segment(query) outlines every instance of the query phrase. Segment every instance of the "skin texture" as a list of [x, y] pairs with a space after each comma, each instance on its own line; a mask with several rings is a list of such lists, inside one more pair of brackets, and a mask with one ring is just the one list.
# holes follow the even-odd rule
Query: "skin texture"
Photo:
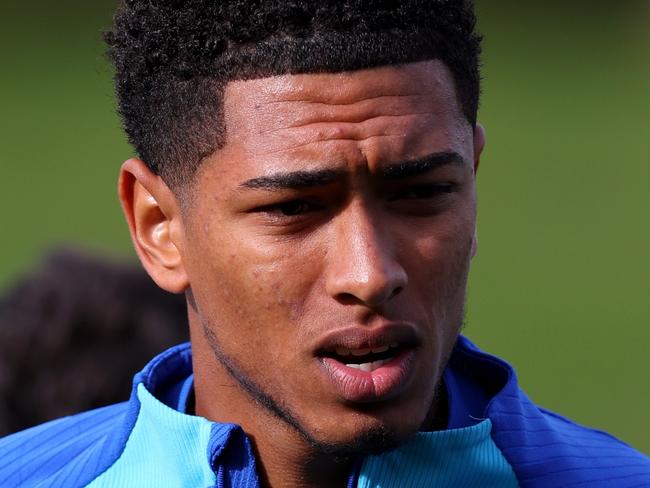
[[[187, 293], [194, 361], [196, 413], [209, 419], [240, 424], [254, 441], [263, 478], [272, 486], [343, 486], [353, 454], [383, 450], [407, 439], [439, 413], [434, 392], [462, 325], [468, 265], [475, 251], [475, 175], [485, 138], [480, 125], [473, 129], [461, 113], [450, 70], [439, 60], [339, 74], [290, 75], [230, 83], [225, 90], [226, 145], [204, 161], [182, 205], [160, 178], [150, 173], [141, 161], [129, 160], [122, 166], [120, 194], [138, 256], [156, 282], [169, 291]], [[353, 398], [335, 386], [323, 363], [323, 349], [332, 346], [382, 345], [398, 337], [404, 341], [412, 361], [397, 386]], [[434, 153], [439, 161], [417, 175], [395, 177], [399, 167], [412, 168]], [[283, 175], [299, 171], [308, 188], [285, 188]]]

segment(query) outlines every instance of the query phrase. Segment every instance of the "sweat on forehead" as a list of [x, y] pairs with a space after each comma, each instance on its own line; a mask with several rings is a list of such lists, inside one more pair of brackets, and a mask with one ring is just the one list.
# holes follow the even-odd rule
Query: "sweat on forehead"
[[106, 34], [110, 57], [116, 68], [116, 88], [120, 112], [126, 132], [141, 158], [173, 188], [180, 188], [189, 181], [204, 158], [223, 145], [223, 88], [231, 80], [259, 78], [283, 74], [335, 72], [349, 71], [440, 58], [452, 71], [464, 115], [471, 124], [475, 123], [479, 92], [478, 59], [481, 39], [475, 32], [475, 19], [472, 2], [467, 0], [399, 1], [368, 2], [359, 0], [345, 0], [337, 2], [297, 2], [263, 1], [252, 4], [242, 1], [124, 0], [115, 16], [113, 29]]

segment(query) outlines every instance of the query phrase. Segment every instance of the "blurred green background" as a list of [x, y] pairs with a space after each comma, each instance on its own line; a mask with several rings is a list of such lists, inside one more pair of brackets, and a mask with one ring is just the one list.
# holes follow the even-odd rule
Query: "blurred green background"
[[[650, 92], [650, 2], [645, 0], [610, 2], [511, 2], [477, 1], [484, 46], [484, 91], [480, 119], [487, 128], [488, 143], [479, 174], [479, 251], [472, 274], [466, 333], [483, 347], [507, 359], [517, 367], [522, 384], [536, 402], [587, 424], [607, 430], [650, 454], [650, 323], [646, 311], [650, 286], [650, 191]], [[104, 59], [99, 32], [109, 26], [114, 3], [108, 0], [2, 1], [0, 8], [0, 164], [2, 181], [0, 195], [0, 291], [33, 266], [42, 252], [56, 244], [72, 242], [113, 254], [133, 256], [115, 194], [119, 164], [133, 153], [123, 137], [114, 108], [110, 68]]]

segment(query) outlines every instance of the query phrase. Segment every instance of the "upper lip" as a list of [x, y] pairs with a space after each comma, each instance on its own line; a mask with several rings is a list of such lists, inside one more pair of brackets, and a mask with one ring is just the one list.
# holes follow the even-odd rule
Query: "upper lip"
[[315, 356], [321, 356], [333, 352], [338, 348], [353, 350], [358, 349], [375, 348], [397, 344], [401, 347], [415, 348], [420, 345], [420, 338], [417, 329], [408, 323], [396, 323], [393, 322], [372, 326], [363, 325], [343, 327], [330, 331], [320, 338], [315, 348]]

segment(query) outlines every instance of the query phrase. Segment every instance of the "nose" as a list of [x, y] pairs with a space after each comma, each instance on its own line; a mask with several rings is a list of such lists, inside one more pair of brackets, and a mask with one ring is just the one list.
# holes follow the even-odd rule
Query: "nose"
[[396, 243], [388, 227], [382, 228], [381, 223], [359, 204], [348, 208], [339, 214], [333, 223], [333, 236], [328, 254], [328, 267], [326, 279], [326, 286], [328, 294], [341, 302], [362, 304], [371, 308], [379, 307], [401, 292], [407, 284], [408, 278], [406, 271], [396, 257]]

